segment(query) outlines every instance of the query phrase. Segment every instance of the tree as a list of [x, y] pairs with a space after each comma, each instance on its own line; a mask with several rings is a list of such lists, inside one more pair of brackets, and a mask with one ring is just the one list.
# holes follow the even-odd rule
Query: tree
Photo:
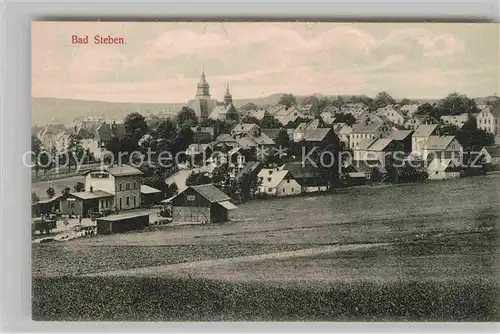
[[33, 135], [31, 137], [31, 149], [33, 153], [32, 160], [33, 165], [34, 163], [36, 177], [38, 177], [39, 167], [39, 159], [38, 159], [42, 150], [42, 144], [41, 140], [37, 137]]
[[42, 150], [40, 154], [40, 164], [41, 164], [44, 171], [44, 174], [46, 174], [47, 170], [49, 170], [52, 166], [51, 154], [50, 152], [46, 150]]
[[385, 106], [394, 104], [397, 102], [386, 92], [382, 92], [378, 93], [374, 101], [373, 102], [373, 107], [372, 105], [373, 110], [375, 110], [379, 108], [385, 107]]
[[196, 114], [194, 110], [188, 107], [184, 106], [179, 113], [176, 118], [176, 121], [179, 127], [194, 127], [194, 126], [198, 125], [198, 120]]
[[226, 120], [230, 122], [234, 122], [238, 121], [239, 117], [239, 113], [238, 112], [234, 106], [230, 106], [229, 109], [226, 114]]
[[407, 105], [411, 104], [411, 101], [409, 99], [405, 98], [400, 101], [400, 105]]
[[274, 141], [278, 147], [287, 148], [289, 148], [290, 144], [290, 139], [285, 129], [281, 129], [278, 133]]
[[39, 198], [35, 192], [32, 192], [31, 195], [31, 203], [33, 204], [39, 202], [40, 199]]
[[127, 115], [124, 121], [125, 128], [127, 133], [128, 134], [137, 141], [144, 135], [149, 132], [149, 128], [145, 119], [144, 116], [136, 112]]
[[177, 129], [176, 125], [174, 121], [168, 118], [159, 123], [158, 126], [155, 131], [157, 138], [170, 139], [175, 138], [177, 134]]
[[169, 186], [169, 190], [170, 196], [173, 196], [178, 194], [178, 187], [176, 183], [174, 182]]
[[423, 104], [418, 106], [417, 111], [415, 114], [418, 115], [428, 115], [433, 117], [436, 115], [436, 111], [433, 105], [431, 105], [431, 104], [427, 102]]
[[71, 171], [71, 165], [75, 165], [76, 168], [81, 161], [82, 161], [82, 157], [84, 156], [84, 149], [80, 141], [80, 140], [76, 134], [71, 134], [68, 140], [67, 152], [68, 154], [68, 171]]
[[278, 103], [285, 106], [289, 107], [297, 104], [297, 102], [295, 96], [291, 94], [283, 94], [280, 98]]
[[352, 114], [348, 113], [336, 113], [335, 116], [335, 123], [344, 123], [350, 126], [356, 123], [356, 119]]
[[243, 111], [257, 110], [258, 108], [258, 106], [254, 103], [250, 102], [248, 103], [247, 103], [240, 107], [240, 110]]
[[469, 113], [469, 114], [478, 112], [478, 109], [474, 100], [467, 97], [467, 96], [456, 93], [452, 93], [445, 98], [439, 101], [436, 106], [437, 111], [438, 119], [442, 116], [447, 115], [456, 115], [464, 113]]
[[252, 116], [246, 115], [242, 117], [241, 122], [247, 124], [255, 124], [259, 125], [260, 121], [256, 118]]
[[271, 129], [280, 128], [283, 126], [280, 121], [273, 116], [271, 115], [265, 115], [261, 122], [260, 127], [262, 128]]
[[479, 128], [478, 130], [476, 120], [473, 118], [471, 118], [457, 131], [455, 136], [457, 140], [464, 148], [464, 150], [471, 151], [477, 151], [481, 150], [484, 146], [489, 146], [494, 144], [494, 135]]
[[82, 192], [85, 188], [85, 187], [84, 183], [79, 181], [80, 182], [77, 182], [74, 186], [75, 193], [76, 192]]
[[191, 186], [198, 185], [207, 184], [211, 183], [211, 181], [210, 177], [209, 177], [203, 173], [195, 173], [193, 172], [187, 177], [185, 182], [186, 186]]
[[50, 187], [49, 187], [46, 192], [48, 197], [51, 198], [53, 198], [55, 196], [55, 192], [54, 188]]

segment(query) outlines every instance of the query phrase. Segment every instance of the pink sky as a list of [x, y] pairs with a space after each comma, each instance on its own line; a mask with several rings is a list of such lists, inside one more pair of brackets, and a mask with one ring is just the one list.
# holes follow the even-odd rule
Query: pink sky
[[[193, 98], [203, 65], [214, 98], [221, 99], [228, 80], [234, 98], [251, 98], [286, 92], [304, 95], [315, 93], [328, 94], [362, 94], [373, 95], [384, 90], [396, 97], [423, 98], [438, 98], [455, 91], [472, 96], [485, 96], [499, 93], [499, 31], [497, 24], [353, 23], [203, 23], [151, 23], [45, 22], [34, 22], [32, 28], [32, 94], [36, 97], [52, 97], [107, 101], [140, 102], [182, 102]], [[124, 37], [126, 45], [94, 45], [91, 40], [96, 35]], [[88, 45], [71, 45], [71, 35], [90, 36]]]

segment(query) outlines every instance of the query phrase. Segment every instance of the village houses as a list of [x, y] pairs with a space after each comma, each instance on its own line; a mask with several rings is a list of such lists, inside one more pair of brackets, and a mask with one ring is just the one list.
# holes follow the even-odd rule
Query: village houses
[[283, 196], [296, 195], [301, 193], [301, 188], [300, 184], [296, 181], [288, 170], [281, 170], [277, 168], [271, 169], [263, 169], [259, 172], [258, 176], [260, 183], [259, 192], [262, 194], [266, 194], [269, 196]]
[[389, 122], [385, 122], [375, 123], [365, 124], [367, 123], [358, 123], [354, 125], [351, 132], [348, 136], [349, 136], [349, 147], [352, 149], [356, 147], [362, 140], [366, 139], [370, 139], [383, 138], [388, 136], [392, 131], [392, 126]]
[[465, 123], [469, 120], [469, 114], [465, 113], [461, 113], [463, 114], [455, 115], [451, 115], [441, 116], [441, 118], [440, 118], [442, 122], [443, 123], [447, 125], [451, 125], [455, 126], [459, 128], [462, 128]]
[[412, 136], [412, 152], [418, 156], [422, 157], [424, 153], [424, 147], [430, 136], [437, 134], [438, 130], [438, 125], [433, 124], [431, 125], [419, 125], [416, 129]]
[[380, 108], [376, 111], [376, 115], [385, 117], [391, 122], [398, 125], [404, 125], [406, 118], [404, 114], [397, 107], [393, 105], [389, 105], [382, 108]]

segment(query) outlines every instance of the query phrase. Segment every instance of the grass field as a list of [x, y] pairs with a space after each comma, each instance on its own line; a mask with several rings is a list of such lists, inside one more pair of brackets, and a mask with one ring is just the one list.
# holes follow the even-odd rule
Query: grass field
[[[167, 227], [158, 230], [82, 239], [64, 243], [34, 245], [33, 250], [33, 317], [39, 320], [379, 320], [484, 321], [499, 320], [499, 244], [498, 230], [500, 217], [499, 198], [500, 175], [489, 176], [434, 183], [391, 187], [347, 189], [337, 194], [254, 202], [240, 206], [228, 224]], [[368, 248], [322, 252], [313, 251], [326, 247], [347, 246], [360, 244], [373, 245]], [[308, 256], [268, 257], [269, 253], [290, 254], [300, 250], [312, 250]], [[81, 275], [111, 272], [108, 276], [85, 277]], [[152, 277], [136, 274], [149, 271], [157, 275]]]

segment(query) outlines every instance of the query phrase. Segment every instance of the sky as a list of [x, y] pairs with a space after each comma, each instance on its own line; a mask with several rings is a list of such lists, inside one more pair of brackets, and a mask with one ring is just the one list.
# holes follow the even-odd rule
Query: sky
[[[500, 36], [498, 24], [476, 23], [339, 23], [317, 22], [63, 22], [32, 22], [32, 96], [37, 97], [49, 97], [118, 102], [184, 102], [194, 98], [202, 69], [204, 69], [212, 97], [222, 101], [227, 81], [234, 99], [264, 97], [276, 93], [346, 95], [365, 94], [373, 97], [382, 90], [397, 98], [440, 98], [454, 91], [473, 97], [500, 94]], [[92, 44], [94, 35], [120, 37], [126, 41], [124, 45]], [[71, 43], [72, 35], [89, 36], [89, 44], [75, 45]]]

